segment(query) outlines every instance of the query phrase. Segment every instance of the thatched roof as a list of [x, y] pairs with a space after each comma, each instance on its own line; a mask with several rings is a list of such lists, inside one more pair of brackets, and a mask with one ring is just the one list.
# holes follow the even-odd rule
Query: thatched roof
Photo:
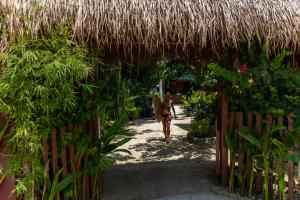
[[[179, 52], [187, 52], [191, 49], [200, 49], [207, 46], [214, 48], [224, 45], [230, 45], [237, 46], [243, 41], [255, 38], [262, 42], [266, 42], [277, 48], [300, 48], [300, 0], [0, 0], [3, 7], [2, 11], [6, 18], [5, 25], [9, 33], [18, 34], [25, 30], [35, 34], [44, 34], [51, 31], [56, 23], [63, 21], [71, 22], [74, 37], [84, 43], [91, 42], [107, 50], [111, 49], [124, 52], [131, 53], [133, 49], [145, 51], [151, 54], [161, 54], [166, 51], [175, 49]], [[7, 42], [2, 38], [2, 45]]]

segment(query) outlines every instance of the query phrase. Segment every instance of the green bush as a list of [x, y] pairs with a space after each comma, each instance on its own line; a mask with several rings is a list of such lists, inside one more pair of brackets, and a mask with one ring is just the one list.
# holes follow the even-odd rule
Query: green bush
[[203, 137], [210, 136], [215, 130], [215, 126], [211, 124], [210, 120], [206, 118], [199, 120], [194, 120], [191, 122], [192, 134], [196, 137]]
[[189, 97], [185, 97], [184, 104], [185, 107], [192, 107], [195, 112], [194, 114], [194, 118], [191, 125], [193, 133], [198, 136], [210, 134], [214, 133], [215, 121], [217, 116], [218, 108], [218, 93], [216, 92], [194, 91], [192, 91], [192, 95]]
[[233, 68], [229, 69], [213, 63], [208, 66], [217, 76], [224, 78], [225, 82], [225, 88], [230, 101], [231, 109], [234, 111], [255, 112], [260, 113], [271, 113], [278, 116], [278, 115], [282, 116], [299, 109], [300, 105], [300, 71], [292, 68], [288, 66], [288, 58], [292, 53], [287, 51], [283, 51], [276, 55], [270, 56], [269, 51], [267, 46], [263, 46], [258, 52], [254, 52], [257, 54], [255, 61], [250, 62], [250, 59], [245, 60], [245, 64], [241, 66], [237, 69]]
[[79, 90], [84, 87], [84, 84], [92, 72], [92, 66], [87, 62], [88, 54], [88, 50], [72, 41], [67, 33], [67, 28], [61, 28], [55, 32], [48, 38], [36, 38], [25, 37], [15, 44], [11, 45], [7, 51], [1, 55], [2, 68], [0, 78], [0, 109], [11, 122], [12, 126], [10, 133], [3, 138], [4, 141], [10, 153], [8, 165], [6, 169], [9, 174], [17, 177], [15, 191], [17, 195], [26, 193], [30, 196], [34, 196], [34, 186], [38, 185], [42, 179], [43, 175], [43, 168], [40, 158], [42, 151], [41, 146], [43, 139], [47, 137], [53, 127], [64, 125], [76, 109], [78, 101], [77, 95]]

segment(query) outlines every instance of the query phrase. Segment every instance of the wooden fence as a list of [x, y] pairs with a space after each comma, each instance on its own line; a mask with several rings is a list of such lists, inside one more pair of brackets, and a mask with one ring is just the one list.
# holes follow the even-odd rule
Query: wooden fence
[[[57, 172], [62, 169], [62, 172], [59, 178], [61, 180], [71, 174], [82, 169], [83, 161], [79, 161], [75, 159], [76, 151], [76, 146], [73, 144], [63, 145], [63, 138], [72, 132], [73, 128], [74, 127], [70, 126], [66, 128], [53, 129], [48, 139], [43, 141], [43, 162], [45, 169], [49, 176], [51, 181]], [[87, 199], [100, 199], [102, 192], [101, 173], [97, 176], [86, 176], [80, 177], [78, 181], [77, 180], [78, 185], [84, 185], [81, 193], [79, 194], [78, 199], [82, 200]], [[15, 180], [11, 177], [6, 177], [1, 181], [0, 188], [0, 200], [16, 200], [15, 194], [11, 193], [15, 184]], [[85, 131], [91, 133], [94, 138], [100, 137], [99, 132], [99, 124], [98, 119], [91, 119], [88, 123]], [[6, 153], [4, 149], [0, 147], [0, 164], [5, 166], [6, 160]], [[68, 200], [67, 196], [61, 192], [59, 195], [61, 200]], [[41, 199], [43, 191], [41, 191], [36, 194], [36, 199]], [[0, 112], [0, 124], [3, 123], [3, 117]], [[19, 200], [23, 199], [21, 196]]]
[[[229, 162], [230, 160], [229, 155], [229, 151], [225, 139], [225, 135], [228, 130], [232, 134], [236, 125], [237, 125], [238, 129], [244, 126], [251, 130], [255, 131], [258, 138], [266, 131], [269, 126], [271, 126], [274, 120], [278, 125], [282, 125], [286, 126], [289, 130], [293, 128], [294, 122], [292, 117], [278, 117], [274, 119], [271, 115], [263, 115], [259, 114], [255, 115], [251, 113], [245, 114], [241, 112], [229, 112], [228, 102], [225, 94], [222, 94], [221, 101], [221, 110], [219, 118], [219, 122], [216, 135], [216, 177], [220, 182], [222, 186], [228, 186], [229, 182]], [[294, 178], [294, 165], [296, 164], [290, 161], [287, 163], [288, 175], [288, 199], [291, 200], [293, 199], [295, 187]], [[258, 173], [258, 174], [255, 178], [256, 191], [262, 191], [262, 175]], [[242, 172], [243, 168], [242, 168], [244, 160], [243, 155], [239, 153], [238, 158], [238, 163], [237, 167], [239, 172]], [[238, 148], [242, 148], [243, 144], [243, 138], [239, 134], [238, 139]]]
[[[69, 174], [79, 172], [82, 168], [84, 160], [75, 160], [76, 146], [73, 144], [64, 145], [63, 138], [68, 134], [72, 132], [73, 128], [74, 127], [70, 126], [66, 128], [53, 129], [51, 135], [48, 139], [43, 141], [43, 162], [46, 169], [48, 166], [50, 178], [53, 178], [58, 171], [62, 169], [62, 173], [60, 177], [60, 180], [67, 177]], [[95, 199], [95, 197], [100, 200], [102, 191], [101, 174], [93, 176], [88, 175], [86, 176], [80, 177], [77, 183], [83, 185], [84, 189], [82, 191], [79, 195], [78, 199]], [[97, 118], [89, 122], [87, 126], [87, 131], [91, 133], [95, 139], [100, 136], [97, 134], [99, 133], [99, 124]], [[60, 195], [61, 199], [65, 200], [69, 199], [61, 191]]]

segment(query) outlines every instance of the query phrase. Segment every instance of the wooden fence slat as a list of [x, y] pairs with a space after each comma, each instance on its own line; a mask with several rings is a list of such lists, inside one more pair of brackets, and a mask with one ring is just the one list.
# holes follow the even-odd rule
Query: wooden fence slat
[[56, 131], [55, 129], [52, 129], [51, 140], [51, 145], [52, 161], [53, 173], [55, 174], [57, 172], [58, 166], [57, 148], [57, 144]]
[[[266, 130], [270, 130], [272, 127], [272, 116], [271, 114], [267, 114], [266, 119], [267, 119], [266, 122]], [[269, 180], [268, 186], [269, 188], [269, 192], [272, 193], [273, 193], [273, 184], [275, 180], [273, 176], [271, 176]], [[274, 160], [271, 155], [270, 160], [270, 164], [271, 166], [269, 167], [273, 168], [274, 166]]]
[[88, 175], [87, 175], [85, 176], [84, 177], [85, 181], [84, 185], [85, 183], [85, 192], [84, 190], [85, 194], [85, 199], [89, 199], [90, 195], [90, 179]]
[[[63, 144], [62, 151], [61, 159], [62, 163], [61, 162], [62, 166], [63, 168], [64, 166], [63, 170], [62, 175], [63, 173], [63, 177], [67, 177], [68, 172], [67, 167], [67, 159], [66, 146], [64, 145]], [[60, 134], [61, 138], [64, 138], [65, 132], [65, 128], [60, 128]]]
[[220, 168], [221, 164], [220, 159], [220, 133], [218, 128], [216, 131], [216, 177], [218, 180], [218, 176], [219, 178], [221, 172]]
[[[257, 114], [256, 117], [256, 134], [258, 138], [261, 137], [262, 133], [262, 116], [261, 114]], [[262, 179], [261, 170], [259, 170], [257, 171], [256, 182], [256, 190], [257, 192], [261, 192], [262, 190]]]
[[253, 126], [253, 118], [252, 113], [248, 113], [247, 118], [247, 128], [250, 130], [252, 130]]
[[[294, 163], [292, 161], [288, 161], [288, 200], [292, 200], [294, 195]], [[293, 118], [290, 116], [288, 116], [288, 130], [292, 130], [293, 129], [294, 123]]]
[[[230, 112], [229, 115], [229, 131], [231, 135], [232, 137], [234, 133], [235, 114], [234, 112]], [[229, 167], [230, 165], [230, 161], [233, 159], [235, 159], [231, 157], [231, 154], [229, 154], [230, 158], [229, 156]]]
[[[238, 170], [240, 174], [243, 174], [243, 161], [244, 155], [241, 153], [239, 153], [238, 158]], [[237, 121], [239, 132], [240, 130], [243, 125], [243, 114], [242, 112], [238, 112], [237, 117]], [[242, 152], [243, 144], [243, 139], [241, 135], [239, 133], [238, 138], [238, 146], [239, 152]]]
[[49, 148], [48, 139], [44, 139], [43, 144], [43, 159], [44, 167], [45, 167], [49, 159]]
[[231, 134], [233, 134], [234, 128], [235, 114], [234, 112], [230, 112], [229, 115], [229, 130]]
[[[95, 132], [93, 124], [93, 119], [92, 119], [90, 120], [89, 120], [88, 124], [88, 128], [89, 132], [94, 140], [95, 138]], [[89, 185], [87, 186], [89, 186], [88, 191], [89, 189], [89, 194], [87, 195], [92, 195], [93, 191], [92, 193], [93, 189], [94, 181], [93, 177], [89, 175], [90, 176], [87, 176], [88, 181]]]
[[[253, 128], [253, 116], [251, 112], [247, 114], [247, 127], [251, 132]], [[250, 178], [247, 177], [251, 177], [251, 174], [253, 170], [253, 167], [251, 171], [249, 170], [247, 175], [246, 173], [247, 178], [246, 179], [248, 185], [252, 184], [249, 182], [251, 181]]]
[[[277, 118], [277, 125], [279, 126], [283, 126], [283, 117], [281, 116]], [[284, 137], [284, 131], [282, 130], [278, 131], [280, 132], [280, 135], [283, 140]]]
[[70, 157], [70, 161], [74, 161], [75, 159], [75, 145], [73, 144], [71, 144], [69, 148]]
[[270, 129], [272, 125], [272, 115], [268, 114], [267, 113], [266, 119], [267, 117], [267, 128]]

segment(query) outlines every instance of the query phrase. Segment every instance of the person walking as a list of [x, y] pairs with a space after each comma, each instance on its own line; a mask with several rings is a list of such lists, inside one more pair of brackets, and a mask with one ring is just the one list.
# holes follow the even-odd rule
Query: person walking
[[168, 91], [164, 96], [164, 99], [161, 105], [162, 106], [161, 111], [161, 119], [163, 126], [163, 130], [165, 138], [165, 141], [168, 142], [170, 141], [170, 127], [172, 118], [171, 113], [171, 108], [174, 114], [175, 120], [177, 117], [175, 111], [174, 105], [172, 100], [171, 99], [171, 95]]

